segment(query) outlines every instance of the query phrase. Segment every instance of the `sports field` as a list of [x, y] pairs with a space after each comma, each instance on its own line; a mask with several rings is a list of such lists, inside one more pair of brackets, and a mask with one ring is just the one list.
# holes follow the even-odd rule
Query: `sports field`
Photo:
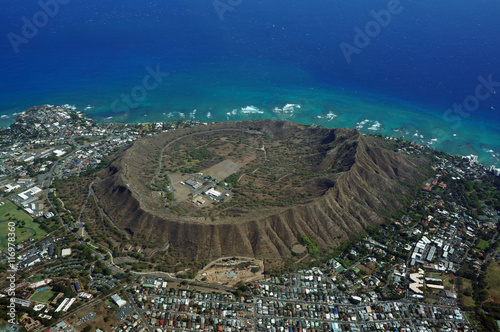
[[49, 289], [45, 289], [45, 290], [38, 292], [34, 293], [30, 298], [30, 300], [37, 302], [46, 303], [48, 303], [55, 293], [53, 292]]
[[19, 221], [24, 221], [24, 227], [16, 226], [16, 244], [24, 241], [32, 237], [36, 240], [44, 237], [47, 233], [39, 228], [39, 224], [34, 222], [30, 216], [11, 202], [6, 200], [5, 202], [0, 208], [0, 250], [7, 250], [7, 245], [8, 223], [14, 221], [17, 225]]

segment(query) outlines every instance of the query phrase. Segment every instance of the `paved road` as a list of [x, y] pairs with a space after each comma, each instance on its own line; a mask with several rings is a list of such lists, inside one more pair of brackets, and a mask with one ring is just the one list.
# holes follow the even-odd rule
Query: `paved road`
[[171, 244], [170, 241], [167, 241], [167, 242], [163, 247], [155, 249], [147, 256], [148, 259], [152, 257], [156, 252], [164, 251], [168, 250]]

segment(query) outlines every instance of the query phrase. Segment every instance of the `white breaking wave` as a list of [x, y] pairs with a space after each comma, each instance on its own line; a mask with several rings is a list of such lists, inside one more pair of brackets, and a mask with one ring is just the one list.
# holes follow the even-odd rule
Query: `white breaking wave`
[[327, 121], [330, 121], [336, 118], [337, 117], [339, 116], [330, 111], [326, 116], [319, 115], [315, 117], [319, 119], [325, 119], [326, 117]]
[[366, 120], [361, 121], [356, 124], [356, 128], [359, 129], [363, 129], [365, 126], [366, 124], [368, 130], [375, 131], [381, 129], [382, 125], [382, 123], [378, 122], [380, 121], [364, 119]]
[[248, 115], [246, 114], [262, 114], [265, 112], [252, 105], [248, 105], [250, 106], [242, 107], [239, 109], [233, 109], [231, 112], [227, 112], [226, 114], [228, 120], [231, 116], [235, 115], [242, 114]]
[[[252, 105], [244, 107], [241, 108], [241, 113], [246, 114], [261, 114], [265, 113], [258, 108]], [[235, 114], [234, 112], [233, 114]]]
[[299, 108], [300, 110], [301, 106], [302, 105], [296, 104], [287, 104], [283, 107], [283, 111], [286, 112], [292, 112], [296, 109], [294, 108]]
[[61, 107], [63, 107], [67, 109], [68, 110], [76, 110], [76, 106], [67, 104], [66, 104]]
[[436, 138], [431, 139], [427, 144], [429, 145], [432, 145], [438, 141], [438, 139]]
[[339, 115], [334, 114], [333, 112], [329, 112], [326, 116], [326, 117], [328, 120], [332, 120], [338, 116]]
[[361, 121], [356, 124], [356, 128], [359, 129], [361, 129], [365, 127], [363, 126], [369, 122], [371, 121], [367, 119], [366, 119], [362, 121]]
[[370, 130], [375, 131], [380, 129], [382, 125], [380, 122], [376, 121], [369, 127], [368, 126], [368, 130]]
[[294, 111], [301, 108], [301, 105], [297, 104], [286, 104], [283, 108], [275, 107], [273, 111], [274, 113], [278, 114], [282, 114], [293, 115]]

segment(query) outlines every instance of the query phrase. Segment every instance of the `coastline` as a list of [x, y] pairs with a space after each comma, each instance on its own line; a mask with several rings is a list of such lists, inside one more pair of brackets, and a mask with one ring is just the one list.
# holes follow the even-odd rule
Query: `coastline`
[[[100, 85], [95, 85], [89, 80], [54, 91], [42, 87], [25, 95], [11, 94], [0, 103], [0, 126], [8, 126], [12, 120], [12, 115], [23, 111], [32, 105], [50, 104], [61, 105], [69, 103], [84, 111], [87, 116], [100, 122], [139, 123], [194, 119], [204, 122], [213, 122], [268, 119], [284, 119], [304, 124], [344, 128], [356, 128], [362, 126], [361, 131], [365, 133], [379, 133], [387, 136], [400, 137], [453, 154], [464, 155], [476, 154], [485, 165], [500, 165], [500, 136], [495, 124], [499, 121], [488, 103], [462, 121], [458, 128], [454, 128], [455, 122], [446, 121], [445, 112], [453, 106], [454, 101], [433, 101], [422, 96], [421, 100], [405, 98], [397, 92], [385, 94], [355, 85], [342, 85], [338, 82], [329, 82], [317, 76], [311, 71], [288, 65], [254, 61], [241, 70], [235, 62], [223, 65], [219, 62], [187, 68], [160, 63], [161, 71], [173, 69], [171, 74], [153, 90], [137, 100], [129, 107], [121, 101], [124, 94], [129, 96], [134, 87], [140, 87], [141, 78], [148, 73], [144, 68], [153, 64], [144, 60], [135, 71], [124, 76], [112, 76]], [[113, 107], [115, 100], [119, 101], [118, 107]], [[286, 105], [299, 105], [288, 109]], [[463, 99], [463, 95], [455, 101]]]
[[[331, 111], [325, 115], [316, 115], [314, 123], [310, 121], [311, 117], [304, 114], [303, 109], [307, 109], [307, 105], [302, 106], [298, 104], [288, 104], [278, 112], [265, 112], [254, 106], [247, 106], [241, 109], [239, 113], [225, 120], [219, 121], [194, 116], [178, 118], [172, 116], [162, 121], [115, 121], [118, 117], [96, 118], [96, 114], [92, 112], [93, 108], [89, 106], [82, 110], [73, 105], [65, 104], [62, 108], [79, 111], [86, 117], [93, 120], [98, 124], [135, 125], [159, 124], [206, 123], [228, 122], [246, 120], [279, 119], [299, 123], [305, 125], [316, 125], [331, 128], [343, 128], [358, 129], [364, 134], [383, 137], [389, 139], [402, 139], [415, 144], [422, 145], [455, 156], [464, 157], [473, 155], [477, 156], [477, 161], [487, 169], [492, 166], [499, 166], [498, 157], [494, 160], [488, 157], [488, 151], [493, 152], [488, 144], [480, 143], [479, 148], [471, 142], [466, 142], [458, 146], [453, 141], [457, 134], [441, 135], [442, 140], [436, 139], [428, 139], [423, 135], [426, 131], [410, 123], [397, 127], [397, 123], [382, 123], [377, 120], [365, 119], [348, 124], [346, 120], [361, 119], [354, 110], [348, 110], [336, 114]], [[149, 115], [144, 117], [140, 120], [150, 119]], [[343, 116], [344, 121], [337, 121]], [[393, 112], [400, 110], [394, 107]], [[18, 116], [26, 111], [15, 114]], [[374, 104], [373, 108], [379, 107]], [[386, 110], [390, 109], [386, 106]]]

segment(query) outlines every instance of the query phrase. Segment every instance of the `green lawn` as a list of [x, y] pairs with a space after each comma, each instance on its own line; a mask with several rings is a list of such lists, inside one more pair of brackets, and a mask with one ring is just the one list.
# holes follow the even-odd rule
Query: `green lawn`
[[47, 290], [42, 290], [44, 291], [34, 293], [30, 298], [30, 300], [38, 302], [47, 303], [48, 303], [55, 293], [50, 290], [51, 289], [45, 289]]
[[490, 265], [488, 266], [486, 278], [487, 285], [487, 289], [490, 295], [490, 300], [500, 304], [500, 263], [492, 258]]
[[[475, 302], [473, 298], [470, 296], [465, 296], [463, 293], [462, 295], [462, 305], [466, 307], [471, 307], [475, 306]], [[464, 278], [462, 278], [462, 283], [463, 281], [462, 288], [462, 293], [465, 289], [469, 288], [472, 289], [472, 284], [471, 280]]]
[[445, 276], [442, 278], [443, 282], [443, 286], [444, 286], [446, 290], [451, 290], [453, 287], [453, 285], [450, 280], [452, 279], [451, 276]]
[[464, 307], [469, 308], [473, 308], [475, 306], [475, 302], [472, 297], [464, 296], [462, 302]]
[[34, 278], [29, 278], [29, 282], [33, 283], [36, 282], [44, 280], [46, 278], [40, 277], [32, 277]]
[[[31, 237], [32, 237], [36, 240], [44, 237], [47, 233], [39, 228], [39, 224], [34, 222], [30, 216], [22, 210], [18, 209], [16, 205], [9, 201], [5, 201], [4, 205], [0, 207], [0, 250], [6, 250], [7, 244], [8, 222], [11, 221], [17, 222], [18, 221], [24, 221], [25, 227], [16, 226], [16, 244], [24, 241]], [[37, 233], [34, 236], [34, 230]]]
[[477, 245], [477, 248], [481, 249], [482, 250], [483, 250], [489, 247], [490, 244], [489, 241], [487, 241], [480, 239]]

